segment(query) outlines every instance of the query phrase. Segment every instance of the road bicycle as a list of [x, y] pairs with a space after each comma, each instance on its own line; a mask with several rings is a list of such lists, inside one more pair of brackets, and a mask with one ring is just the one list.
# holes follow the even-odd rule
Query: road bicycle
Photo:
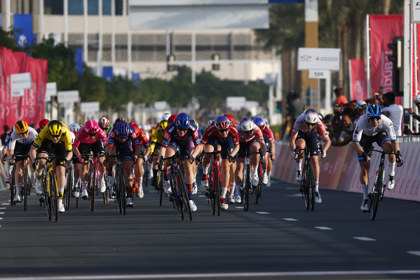
[[187, 190], [186, 185], [183, 174], [179, 167], [178, 162], [179, 158], [181, 160], [188, 158], [192, 164], [191, 155], [182, 156], [177, 153], [170, 157], [165, 158], [161, 158], [159, 164], [160, 168], [158, 169], [162, 170], [163, 162], [165, 160], [170, 160], [172, 163], [171, 167], [169, 170], [169, 180], [172, 192], [170, 196], [170, 200], [172, 201], [174, 207], [177, 211], [181, 219], [184, 220], [184, 212], [188, 217], [191, 222], [192, 220], [192, 214], [189, 203], [189, 194]]
[[70, 208], [72, 192], [74, 181], [74, 177], [72, 161], [68, 161], [67, 164], [65, 172], [66, 180], [66, 186], [64, 191], [63, 198], [64, 205], [66, 210], [69, 210]]
[[55, 157], [48, 156], [46, 157], [36, 157], [35, 164], [40, 160], [46, 160], [47, 163], [45, 164], [44, 169], [42, 173], [42, 180], [41, 178], [42, 186], [42, 192], [41, 196], [40, 201], [41, 206], [44, 205], [48, 216], [49, 221], [54, 220], [56, 223], [58, 219], [58, 194], [57, 183], [53, 166], [53, 162]]
[[18, 157], [23, 157], [24, 159], [24, 163], [22, 181], [21, 194], [22, 200], [24, 207], [24, 211], [27, 211], [27, 201], [28, 197], [30, 194], [32, 186], [31, 179], [29, 175], [29, 155], [22, 155], [14, 154], [13, 156], [13, 160], [14, 162], [11, 175], [10, 194], [11, 199], [10, 200], [10, 205], [15, 207], [16, 203], [14, 200], [16, 193], [15, 175], [16, 171], [16, 165], [15, 158]]
[[210, 167], [208, 177], [209, 184], [208, 189], [208, 200], [211, 206], [212, 215], [215, 215], [217, 209], [218, 216], [220, 216], [221, 210], [221, 178], [220, 163], [219, 159], [218, 154], [221, 154], [221, 151], [214, 151], [212, 152], [202, 152], [202, 156], [207, 155], [205, 154], [211, 155], [210, 162]]
[[376, 152], [381, 154], [378, 170], [376, 171], [376, 175], [372, 192], [369, 195], [369, 213], [372, 209], [371, 216], [371, 220], [374, 221], [376, 217], [378, 209], [379, 203], [379, 201], [382, 201], [384, 196], [385, 190], [384, 176], [385, 171], [384, 169], [385, 155], [390, 154], [396, 154], [392, 152], [388, 152], [377, 150], [372, 150], [372, 152]]
[[[256, 154], [260, 154], [260, 158], [262, 154], [261, 150], [260, 150], [256, 152], [249, 152], [249, 150], [247, 150], [244, 161], [243, 177], [242, 186], [242, 199], [244, 203], [244, 211], [248, 212], [249, 208], [250, 200], [250, 195], [254, 194], [255, 197], [255, 195], [259, 195], [262, 193], [256, 194], [253, 192], [259, 187], [261, 191], [261, 177], [260, 175], [259, 182], [258, 186], [252, 186], [252, 176], [251, 171], [250, 156]], [[257, 201], [258, 198], [254, 198], [254, 202]]]
[[95, 209], [95, 201], [98, 190], [98, 185], [100, 184], [99, 180], [98, 159], [98, 158], [102, 156], [98, 154], [94, 155], [92, 153], [84, 155], [84, 159], [88, 159], [88, 182], [87, 189], [90, 201], [90, 210], [93, 212]]

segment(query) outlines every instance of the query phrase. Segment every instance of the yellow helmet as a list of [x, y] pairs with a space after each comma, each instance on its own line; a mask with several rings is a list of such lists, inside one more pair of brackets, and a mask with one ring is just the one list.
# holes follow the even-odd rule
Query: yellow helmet
[[15, 127], [14, 125], [15, 131], [19, 134], [23, 134], [27, 132], [28, 130], [28, 125], [25, 121], [21, 120], [17, 122], [16, 121]]
[[53, 120], [48, 123], [48, 131], [51, 136], [59, 136], [61, 134], [63, 125], [62, 124], [61, 122], [57, 120]]
[[160, 122], [160, 128], [163, 130], [165, 130], [168, 124], [168, 122], [164, 120]]

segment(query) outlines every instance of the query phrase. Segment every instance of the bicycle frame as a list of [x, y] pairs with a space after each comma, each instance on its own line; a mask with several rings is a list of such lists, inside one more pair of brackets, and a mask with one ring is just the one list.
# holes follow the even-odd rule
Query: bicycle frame
[[47, 161], [44, 167], [42, 174], [42, 180], [43, 192], [41, 195], [41, 203], [43, 202], [47, 212], [49, 221], [51, 221], [53, 214], [56, 223], [58, 219], [58, 192], [56, 179], [53, 167], [53, 162], [55, 158], [51, 157], [42, 157], [36, 159], [36, 161], [43, 159]]
[[208, 190], [209, 194], [209, 201], [211, 205], [212, 209], [212, 215], [215, 215], [217, 208], [217, 213], [220, 217], [221, 209], [221, 200], [220, 202], [221, 194], [221, 178], [220, 163], [217, 157], [218, 154], [221, 154], [221, 151], [215, 151], [211, 152], [203, 152], [202, 155], [207, 155], [205, 154], [211, 155], [210, 159], [210, 163], [209, 182], [209, 186]]

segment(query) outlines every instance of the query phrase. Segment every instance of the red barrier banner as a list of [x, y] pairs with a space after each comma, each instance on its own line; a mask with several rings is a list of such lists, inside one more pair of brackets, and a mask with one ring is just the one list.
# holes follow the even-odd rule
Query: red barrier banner
[[351, 82], [350, 80], [351, 95], [350, 99], [359, 101], [368, 99], [367, 90], [366, 72], [365, 69], [364, 59], [351, 59], [350, 62], [350, 72]]
[[395, 36], [403, 36], [403, 15], [372, 15], [369, 17], [370, 27], [370, 54], [371, 58], [370, 62], [371, 68], [370, 72], [371, 81], [371, 85], [373, 93], [377, 92], [381, 86], [384, 88], [384, 92], [392, 92], [392, 62], [387, 59], [388, 55], [392, 55], [392, 50], [388, 48], [388, 44], [391, 43]]

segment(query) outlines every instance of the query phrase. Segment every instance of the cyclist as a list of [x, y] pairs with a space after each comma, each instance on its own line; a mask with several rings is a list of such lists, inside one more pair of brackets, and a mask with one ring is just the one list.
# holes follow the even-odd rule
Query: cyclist
[[324, 125], [320, 119], [318, 112], [311, 108], [301, 114], [296, 120], [293, 126], [289, 143], [290, 148], [293, 153], [293, 157], [296, 161], [297, 168], [296, 169], [296, 181], [300, 182], [302, 179], [302, 163], [304, 155], [304, 151], [300, 149], [297, 153], [295, 148], [304, 149], [308, 146], [315, 179], [315, 203], [322, 203], [322, 199], [319, 190], [319, 176], [320, 172], [319, 161], [319, 135], [325, 142], [323, 149], [322, 158], [326, 158], [326, 153], [331, 145], [331, 141]]
[[[80, 194], [81, 176], [81, 168], [77, 168], [73, 168], [74, 174], [74, 180], [75, 184], [73, 186], [73, 196], [77, 198], [78, 198]], [[75, 123], [71, 123], [68, 127], [70, 131], [72, 140], [72, 146], [74, 143], [74, 141], [78, 132], [81, 128], [80, 124]], [[81, 163], [76, 155], [73, 152], [72, 162], [74, 167], [78, 164], [80, 165]]]
[[110, 130], [111, 131], [113, 126], [110, 124], [110, 120], [106, 117], [102, 117], [100, 118], [98, 123], [100, 128], [104, 131], [107, 136]]
[[158, 175], [158, 170], [159, 156], [161, 147], [163, 140], [163, 135], [166, 128], [168, 124], [168, 120], [166, 120], [163, 118], [154, 132], [151, 138], [150, 150], [151, 154], [151, 158], [153, 161], [153, 173], [152, 186], [157, 187], [158, 183], [157, 181]]
[[[16, 191], [14, 199], [14, 202], [21, 202], [21, 189], [23, 186], [23, 181], [24, 161], [28, 155], [32, 145], [38, 134], [34, 128], [29, 127], [27, 123], [23, 120], [19, 120], [15, 125], [9, 140], [8, 153], [8, 158], [13, 158], [13, 155], [16, 154], [15, 161], [16, 168], [15, 171], [15, 181]], [[33, 163], [31, 159], [31, 167]]]
[[134, 122], [130, 122], [131, 125], [134, 129], [134, 131], [139, 142], [140, 146], [144, 146], [139, 149], [143, 150], [138, 155], [135, 165], [135, 172], [137, 177], [137, 181], [135, 182], [137, 194], [139, 198], [143, 198], [144, 196], [143, 185], [142, 187], [143, 181], [143, 176], [144, 172], [143, 168], [143, 164], [147, 159], [150, 154], [150, 147], [148, 139], [144, 131], [138, 127], [138, 125]]
[[[408, 111], [411, 116], [418, 121], [420, 121], [420, 115], [417, 115], [412, 107], [411, 109], [410, 107], [409, 111]], [[416, 95], [414, 99], [414, 103], [416, 107], [417, 107], [419, 111], [420, 109], [420, 94], [418, 95]]]
[[44, 119], [39, 122], [39, 128], [37, 129], [36, 130], [38, 134], [45, 126], [46, 125], [47, 125], [49, 121], [48, 119]]
[[[235, 177], [236, 165], [236, 161], [232, 161], [230, 165], [230, 174], [229, 179], [230, 177], [229, 188], [229, 197], [230, 203], [235, 203], [234, 192], [233, 190], [235, 185]], [[236, 128], [237, 126], [237, 124], [234, 117], [230, 114], [225, 114], [224, 116], [228, 118], [230, 122], [230, 125]]]
[[[182, 156], [189, 155], [193, 161], [201, 151], [200, 139], [196, 128], [190, 124], [190, 118], [186, 113], [181, 113], [176, 117], [175, 121], [168, 125], [165, 131], [159, 158], [164, 157], [172, 157], [178, 150]], [[189, 159], [183, 159], [183, 165], [185, 173], [185, 179], [189, 195], [189, 204], [192, 211], [197, 211], [197, 207], [195, 203], [192, 199], [193, 184], [194, 180], [193, 163], [191, 163]], [[164, 163], [164, 188], [166, 193], [171, 193], [170, 185], [168, 176], [169, 172], [170, 162], [166, 161]]]
[[82, 182], [81, 183], [82, 198], [87, 200], [88, 196], [87, 186], [88, 184], [88, 170], [89, 168], [88, 161], [84, 161], [83, 157], [91, 152], [92, 152], [94, 156], [99, 156], [97, 159], [99, 175], [98, 179], [100, 190], [103, 193], [106, 189], [104, 178], [105, 167], [103, 162], [105, 154], [105, 149], [104, 144], [107, 140], [105, 132], [99, 127], [98, 123], [94, 120], [89, 120], [84, 124], [83, 128], [78, 131], [74, 142], [73, 149], [74, 154], [77, 158], [80, 163], [75, 164], [75, 169], [78, 169], [77, 173], [81, 175]]
[[[131, 207], [133, 206], [133, 201], [132, 197], [133, 189], [133, 164], [140, 152], [140, 144], [132, 126], [128, 123], [124, 121], [115, 122], [113, 129], [108, 136], [106, 152], [107, 155], [117, 155], [119, 161], [121, 161], [125, 179], [127, 191], [126, 204]], [[112, 186], [114, 182], [112, 175], [112, 167], [115, 162], [115, 157], [109, 157], [106, 168], [108, 176], [107, 179], [107, 185]]]
[[400, 166], [403, 164], [402, 157], [400, 153], [399, 146], [392, 121], [387, 117], [382, 114], [380, 106], [376, 104], [372, 104], [367, 107], [366, 113], [360, 117], [356, 125], [353, 135], [353, 144], [358, 155], [359, 163], [361, 168], [360, 177], [360, 181], [363, 194], [363, 198], [361, 206], [362, 211], [369, 211], [368, 198], [368, 177], [370, 166], [370, 154], [372, 150], [372, 145], [375, 141], [385, 152], [394, 152], [388, 156], [389, 162], [389, 179], [386, 186], [390, 190], [394, 188], [395, 181], [394, 178], [396, 165]]
[[[201, 141], [204, 146], [204, 152], [212, 152], [215, 150], [219, 150], [218, 146], [220, 146], [222, 160], [221, 171], [221, 181], [222, 185], [221, 200], [221, 205], [222, 209], [227, 210], [229, 205], [225, 201], [230, 178], [230, 166], [232, 162], [239, 150], [239, 137], [238, 132], [234, 126], [231, 123], [227, 117], [223, 116], [216, 117], [215, 123], [210, 126], [206, 131]], [[204, 155], [202, 164], [203, 170], [203, 174], [202, 185], [206, 187], [206, 195], [208, 196], [209, 177], [208, 176], [210, 164], [210, 155]]]
[[257, 116], [255, 117], [254, 117], [253, 121], [261, 130], [263, 134], [264, 139], [266, 146], [266, 160], [263, 164], [263, 184], [270, 186], [271, 182], [270, 181], [271, 172], [272, 168], [272, 160], [275, 160], [275, 140], [273, 131], [270, 129], [267, 123], [262, 117], [258, 116]]
[[2, 161], [4, 163], [8, 162], [7, 163], [5, 166], [6, 175], [7, 175], [5, 180], [6, 188], [10, 188], [11, 176], [12, 169], [11, 166], [13, 164], [12, 162], [12, 158], [8, 157], [8, 149], [10, 141], [11, 134], [13, 133], [14, 129], [14, 127], [11, 128], [13, 129], [9, 132], [7, 134], [4, 141], [3, 145], [2, 156], [3, 154]]
[[[250, 153], [251, 178], [252, 178], [251, 182], [252, 186], [258, 185], [259, 181], [258, 172], [257, 174], [258, 168], [257, 169], [260, 159], [263, 164], [265, 161], [266, 147], [262, 132], [258, 126], [254, 124], [251, 118], [243, 118], [238, 125], [238, 130], [240, 145], [239, 151], [237, 157], [237, 163], [235, 175], [235, 203], [241, 203], [240, 189], [242, 188], [243, 182], [243, 172], [246, 154]], [[261, 151], [263, 156], [260, 158], [259, 150]]]
[[[55, 159], [53, 163], [57, 181], [58, 197], [58, 202], [59, 212], [66, 212], [62, 200], [66, 181], [65, 178], [65, 162], [71, 160], [72, 156], [72, 146], [70, 132], [65, 124], [57, 120], [52, 120], [43, 128], [36, 138], [30, 151], [30, 156], [33, 162], [38, 154], [38, 157], [45, 157], [50, 154], [55, 155]], [[42, 172], [46, 163], [46, 159], [43, 159], [38, 161], [35, 174], [35, 188], [38, 194], [42, 193], [41, 180]]]

